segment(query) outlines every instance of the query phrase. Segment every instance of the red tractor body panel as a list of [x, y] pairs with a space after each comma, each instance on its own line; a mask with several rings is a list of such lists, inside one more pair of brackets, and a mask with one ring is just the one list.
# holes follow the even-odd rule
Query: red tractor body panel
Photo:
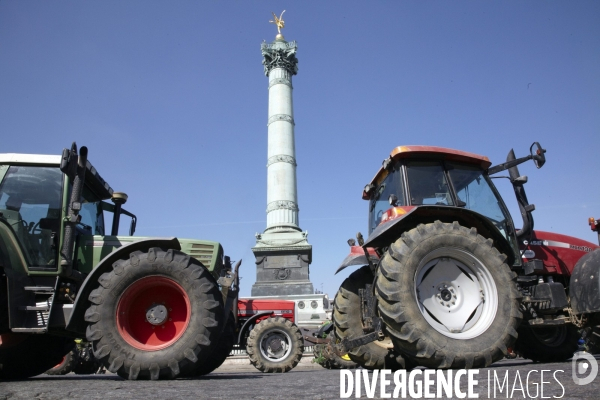
[[525, 245], [521, 243], [521, 250], [526, 250], [523, 254], [523, 260], [526, 261], [537, 259], [542, 260], [544, 265], [544, 270], [539, 274], [554, 274], [571, 276], [574, 268], [579, 259], [585, 255], [599, 248], [599, 246], [587, 241], [570, 236], [549, 232], [534, 230], [531, 240]]
[[293, 301], [273, 299], [238, 299], [238, 318], [243, 319], [247, 319], [257, 314], [262, 313], [271, 312], [271, 315], [267, 315], [263, 318], [259, 318], [256, 323], [260, 322], [260, 320], [268, 318], [271, 316], [281, 316], [295, 323], [295, 302]]
[[[352, 265], [365, 265], [369, 263], [364, 251], [363, 247], [359, 246], [351, 246], [350, 254], [346, 257], [338, 268], [335, 273], [336, 274], [345, 268]], [[379, 257], [374, 249], [369, 247], [367, 250], [372, 262], [376, 263], [379, 259]]]

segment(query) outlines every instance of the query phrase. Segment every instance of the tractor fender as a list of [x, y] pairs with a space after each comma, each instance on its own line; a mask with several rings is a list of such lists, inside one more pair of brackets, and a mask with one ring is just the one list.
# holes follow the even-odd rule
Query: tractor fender
[[380, 248], [388, 246], [400, 237], [403, 232], [411, 230], [420, 224], [434, 223], [437, 219], [445, 223], [452, 223], [456, 221], [461, 225], [465, 227], [474, 227], [480, 235], [492, 239], [496, 248], [507, 256], [506, 264], [513, 265], [516, 261], [520, 266], [521, 260], [520, 256], [516, 255], [509, 242], [489, 219], [482, 215], [474, 211], [463, 208], [443, 206], [427, 206], [407, 207], [403, 208], [404, 213], [398, 215], [393, 219], [380, 224], [370, 234], [364, 244], [367, 247]]
[[[363, 247], [359, 246], [351, 246], [350, 254], [346, 257], [336, 271], [334, 275], [338, 273], [344, 269], [349, 266], [356, 265], [365, 265], [369, 263], [365, 254]], [[377, 263], [379, 261], [379, 257], [373, 248], [369, 247], [367, 250], [369, 257], [373, 263]]]
[[241, 345], [245, 334], [255, 322], [256, 321], [261, 318], [274, 315], [274, 311], [268, 311], [264, 312], [261, 312], [256, 314], [247, 320], [243, 325], [239, 332], [237, 343]]
[[590, 313], [600, 312], [600, 249], [597, 249], [592, 252], [586, 254], [577, 262], [573, 270], [570, 281], [569, 291], [571, 307], [575, 314]]
[[90, 293], [97, 287], [100, 276], [105, 273], [111, 271], [115, 262], [119, 260], [127, 257], [127, 255], [135, 251], [144, 251], [154, 247], [165, 249], [181, 250], [181, 246], [177, 238], [174, 237], [170, 238], [158, 238], [146, 239], [132, 242], [119, 248], [102, 259], [98, 264], [87, 276], [81, 286], [77, 294], [71, 315], [66, 325], [66, 329], [85, 336], [86, 327], [87, 325], [84, 319], [85, 312], [90, 305], [89, 298]]

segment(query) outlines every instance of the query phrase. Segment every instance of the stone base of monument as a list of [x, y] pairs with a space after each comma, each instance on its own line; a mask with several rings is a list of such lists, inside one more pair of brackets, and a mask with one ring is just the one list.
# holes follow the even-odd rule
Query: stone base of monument
[[286, 282], [284, 283], [278, 282], [272, 283], [256, 283], [252, 286], [251, 293], [251, 297], [268, 296], [284, 296], [308, 294], [314, 294], [314, 289], [313, 284], [309, 282], [301, 282], [297, 283], [291, 282]]
[[264, 234], [258, 236], [257, 246], [252, 249], [256, 259], [256, 280], [251, 290], [251, 296], [280, 296], [314, 294], [314, 288], [309, 278], [309, 266], [312, 261], [312, 246], [306, 242], [306, 234], [302, 232], [296, 232], [289, 234]]

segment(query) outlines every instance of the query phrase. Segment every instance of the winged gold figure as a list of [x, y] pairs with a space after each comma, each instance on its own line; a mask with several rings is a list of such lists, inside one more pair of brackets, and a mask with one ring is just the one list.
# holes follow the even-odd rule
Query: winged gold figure
[[279, 17], [278, 17], [272, 12], [274, 18], [275, 19], [268, 22], [273, 23], [277, 26], [278, 32], [280, 35], [281, 33], [281, 29], [284, 28], [285, 24], [285, 23], [282, 17], [285, 12], [285, 10], [283, 10], [283, 11]]

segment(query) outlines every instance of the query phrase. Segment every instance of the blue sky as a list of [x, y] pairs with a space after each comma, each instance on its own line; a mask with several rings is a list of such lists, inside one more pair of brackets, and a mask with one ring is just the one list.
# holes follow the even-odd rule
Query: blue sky
[[[547, 164], [539, 171], [530, 162], [519, 169], [530, 178], [526, 188], [530, 202], [536, 203], [535, 226], [597, 242], [587, 223], [587, 217], [600, 217], [600, 190], [598, 180], [600, 136], [600, 1], [531, 1], [218, 1], [0, 1], [0, 132], [2, 152], [57, 154], [73, 141], [88, 146], [90, 159], [113, 188], [130, 195], [126, 208], [139, 216], [137, 235], [199, 238], [220, 241], [233, 260], [242, 259], [242, 295], [248, 295], [255, 278], [254, 235], [266, 227], [267, 82], [261, 63], [260, 42], [273, 40], [277, 29], [267, 21], [285, 9], [285, 37], [298, 43], [299, 74], [294, 77], [294, 103], [300, 224], [313, 246], [312, 283], [332, 297], [347, 274], [332, 275], [349, 250], [345, 240], [367, 230], [367, 206], [360, 194], [394, 146], [409, 144], [439, 145], [487, 155], [494, 164], [502, 162], [512, 147], [518, 156], [526, 155], [533, 140], [547, 148]], [[511, 188], [501, 181], [499, 186], [516, 220], [520, 222]]]

